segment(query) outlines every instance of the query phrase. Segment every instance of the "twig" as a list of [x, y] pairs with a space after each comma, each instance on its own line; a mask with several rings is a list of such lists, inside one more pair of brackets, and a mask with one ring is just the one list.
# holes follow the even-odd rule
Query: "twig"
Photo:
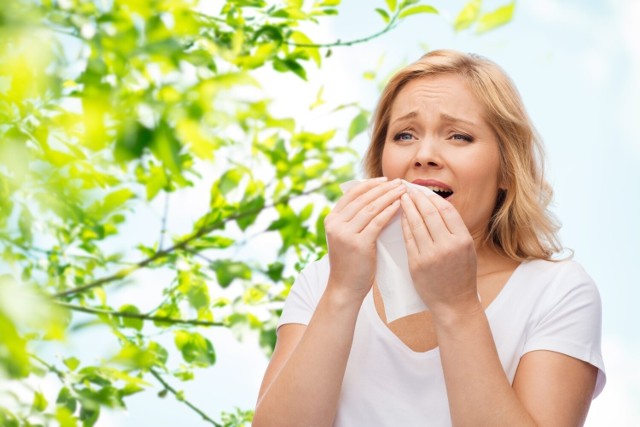
[[201, 326], [221, 327], [226, 325], [221, 322], [214, 322], [196, 319], [182, 319], [163, 316], [156, 316], [139, 313], [126, 312], [109, 310], [80, 306], [59, 301], [55, 301], [56, 304], [71, 310], [81, 312], [92, 314], [107, 315], [124, 318], [130, 318], [172, 323], [173, 324], [184, 324]]
[[[367, 42], [384, 34], [396, 27], [400, 10], [398, 10], [391, 18], [388, 24], [380, 31], [369, 36], [348, 41], [337, 40], [333, 42], [325, 43], [299, 43], [287, 41], [283, 41], [283, 43], [292, 46], [298, 47], [321, 48], [340, 47], [353, 45]], [[197, 11], [195, 14], [205, 19], [222, 23], [227, 23], [224, 19], [214, 17]]]
[[397, 19], [400, 11], [393, 15], [386, 27], [385, 27], [380, 31], [369, 36], [344, 42], [339, 39], [333, 42], [327, 43], [298, 43], [286, 41], [282, 42], [288, 45], [298, 47], [321, 48], [325, 48], [349, 46], [353, 45], [367, 42], [373, 39], [381, 36], [396, 27], [397, 23]]
[[133, 272], [145, 267], [153, 262], [166, 256], [177, 250], [184, 249], [191, 242], [207, 234], [217, 228], [231, 221], [235, 220], [258, 213], [265, 209], [272, 208], [278, 205], [289, 203], [293, 199], [314, 193], [321, 189], [334, 184], [334, 182], [327, 182], [313, 189], [295, 196], [286, 196], [269, 205], [259, 208], [253, 209], [226, 217], [208, 226], [202, 228], [191, 236], [190, 236], [168, 248], [157, 252], [153, 255], [127, 268], [121, 270], [110, 276], [101, 278], [82, 286], [53, 294], [53, 297], [58, 298], [70, 296], [79, 293], [85, 292], [89, 290], [126, 277]]
[[161, 228], [159, 241], [158, 248], [160, 250], [162, 250], [164, 241], [164, 237], [166, 233], [167, 229], [166, 229], [168, 213], [169, 199], [169, 193], [165, 191], [165, 199], [164, 204], [163, 215], [161, 224]]
[[153, 368], [150, 368], [149, 371], [162, 385], [165, 389], [172, 393], [176, 398], [178, 400], [182, 402], [190, 408], [201, 416], [204, 420], [217, 427], [224, 427], [212, 419], [205, 413], [181, 395], [169, 384], [164, 380], [160, 374], [156, 372]]

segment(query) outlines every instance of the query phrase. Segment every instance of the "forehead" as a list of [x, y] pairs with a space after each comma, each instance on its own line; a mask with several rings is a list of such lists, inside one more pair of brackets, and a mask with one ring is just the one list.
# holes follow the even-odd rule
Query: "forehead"
[[418, 78], [410, 81], [400, 90], [393, 102], [390, 113], [391, 121], [410, 113], [424, 110], [429, 111], [433, 110], [450, 116], [460, 118], [480, 124], [484, 120], [486, 108], [477, 98], [471, 89], [468, 82], [463, 77], [452, 74], [441, 75]]

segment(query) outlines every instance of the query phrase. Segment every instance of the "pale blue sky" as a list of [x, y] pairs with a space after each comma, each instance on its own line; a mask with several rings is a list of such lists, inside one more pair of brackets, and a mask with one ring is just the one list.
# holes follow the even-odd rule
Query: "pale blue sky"
[[[425, 44], [430, 48], [451, 48], [485, 55], [501, 65], [514, 80], [546, 145], [548, 161], [548, 177], [555, 189], [554, 211], [563, 224], [561, 238], [599, 285], [603, 301], [604, 323], [603, 352], [608, 371], [608, 385], [593, 405], [587, 426], [611, 425], [624, 426], [640, 425], [640, 374], [635, 364], [640, 358], [639, 322], [631, 317], [640, 299], [640, 291], [634, 270], [640, 259], [640, 199], [636, 186], [640, 183], [640, 145], [636, 139], [640, 132], [640, 26], [640, 2], [629, 0], [529, 0], [517, 2], [514, 21], [505, 27], [480, 37], [470, 33], [455, 34], [451, 29], [452, 19], [465, 2], [443, 0], [432, 3], [442, 11], [442, 16], [422, 15], [408, 18], [398, 29], [368, 44], [335, 50], [320, 72], [311, 72], [308, 84], [292, 76], [276, 76], [265, 89], [275, 98], [275, 108], [287, 115], [298, 114], [310, 104], [320, 86], [325, 85], [325, 96], [331, 104], [357, 101], [372, 109], [377, 98], [375, 85], [362, 79], [362, 72], [376, 67], [381, 54], [385, 53], [381, 74], [420, 57]], [[266, 360], [254, 345], [236, 343], [226, 331], [207, 331], [217, 349], [218, 363], [209, 370], [198, 372], [196, 381], [183, 385], [188, 397], [214, 417], [223, 409], [253, 407]], [[100, 426], [145, 426], [203, 425], [197, 416], [171, 398], [159, 399], [151, 392], [130, 398], [128, 413], [106, 414]], [[368, 35], [383, 24], [372, 8], [384, 6], [384, 1], [360, 2], [344, 0], [340, 17], [331, 25], [315, 29], [315, 41], [347, 40]], [[205, 199], [193, 191], [181, 197], [182, 203], [172, 203], [171, 225], [177, 229], [189, 223]], [[156, 214], [142, 213], [137, 224], [152, 223], [160, 217]], [[364, 134], [353, 144], [362, 150], [367, 142]], [[495, 0], [485, 2], [487, 10], [504, 3]], [[345, 130], [349, 121], [337, 123]], [[144, 285], [137, 295], [144, 299]], [[338, 120], [334, 116], [320, 120]]]

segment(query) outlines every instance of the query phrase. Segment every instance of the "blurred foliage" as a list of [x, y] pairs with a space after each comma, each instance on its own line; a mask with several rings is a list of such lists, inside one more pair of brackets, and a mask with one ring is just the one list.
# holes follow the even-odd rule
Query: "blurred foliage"
[[[322, 67], [334, 48], [366, 42], [393, 29], [403, 18], [438, 11], [416, 0], [390, 1], [374, 11], [382, 18], [383, 29], [359, 40], [315, 44], [302, 30], [337, 15], [340, 0], [233, 0], [206, 2], [187, 0], [4, 0], [0, 13], [0, 303], [0, 380], [15, 387], [0, 391], [0, 426], [93, 426], [104, 408], [125, 408], [128, 396], [154, 388], [160, 399], [170, 393], [209, 424], [228, 427], [249, 425], [253, 412], [239, 409], [220, 415], [218, 422], [191, 403], [172, 383], [192, 380], [198, 368], [208, 368], [216, 363], [216, 349], [207, 328], [227, 328], [240, 338], [256, 339], [269, 355], [275, 343], [275, 323], [297, 270], [326, 253], [323, 218], [340, 193], [337, 184], [354, 176], [355, 151], [336, 137], [336, 128], [311, 133], [293, 117], [274, 116], [265, 90], [267, 72], [288, 73], [291, 79], [307, 79], [309, 69]], [[41, 350], [52, 340], [65, 340], [87, 328], [103, 327], [111, 334], [117, 350], [111, 355], [96, 354], [88, 361]], [[177, 195], [205, 183], [209, 189], [207, 207], [184, 233], [174, 233], [166, 228], [169, 209]], [[457, 30], [470, 27], [475, 21], [483, 32], [510, 19], [498, 11], [482, 20], [479, 2], [471, 1], [454, 25]], [[165, 206], [154, 238], [131, 238], [136, 216], [158, 206]], [[344, 126], [349, 141], [366, 130], [371, 111], [358, 107], [354, 118]], [[131, 297], [125, 305], [113, 302], [158, 278], [157, 292], [144, 301]], [[266, 254], [253, 241], [268, 233], [277, 246]], [[46, 377], [58, 384], [56, 394], [43, 393], [36, 384]], [[311, 109], [326, 103], [321, 87]]]

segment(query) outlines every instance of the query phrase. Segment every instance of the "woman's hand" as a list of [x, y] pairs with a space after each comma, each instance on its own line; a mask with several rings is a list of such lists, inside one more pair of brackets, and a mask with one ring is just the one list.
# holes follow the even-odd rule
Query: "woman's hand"
[[408, 194], [402, 196], [401, 203], [403, 209], [402, 222], [403, 233], [406, 244], [411, 275], [418, 294], [436, 317], [443, 312], [453, 310], [460, 312], [477, 309], [479, 305], [476, 283], [476, 256], [473, 239], [459, 214], [452, 204], [437, 195], [428, 196], [414, 189], [410, 189]]
[[329, 252], [330, 272], [329, 282], [330, 286], [337, 285], [343, 290], [348, 291], [348, 295], [363, 299], [370, 289], [374, 281], [376, 265], [376, 241], [381, 231], [400, 207], [399, 197], [406, 192], [406, 188], [399, 179], [387, 182], [385, 177], [365, 181], [347, 192], [338, 202], [332, 211], [324, 220]]

